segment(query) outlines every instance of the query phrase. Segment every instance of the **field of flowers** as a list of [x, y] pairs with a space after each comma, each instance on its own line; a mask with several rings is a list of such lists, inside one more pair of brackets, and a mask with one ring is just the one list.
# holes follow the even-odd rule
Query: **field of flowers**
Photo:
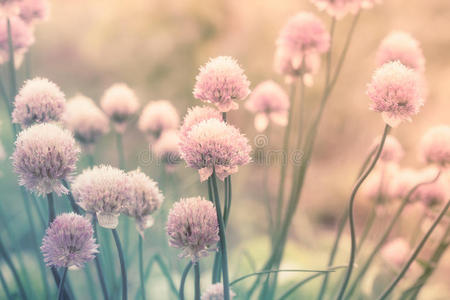
[[0, 299], [114, 299], [277, 300], [297, 299], [338, 300], [403, 299], [450, 300], [450, 171], [450, 96], [448, 92], [450, 4], [444, 1], [358, 0], [270, 0], [94, 1], [0, 0], [0, 291]]

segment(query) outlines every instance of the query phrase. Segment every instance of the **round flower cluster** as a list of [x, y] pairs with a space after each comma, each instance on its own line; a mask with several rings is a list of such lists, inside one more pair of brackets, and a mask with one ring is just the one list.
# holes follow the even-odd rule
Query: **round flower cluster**
[[365, 197], [378, 203], [382, 203], [386, 200], [391, 198], [394, 194], [394, 190], [395, 186], [393, 183], [395, 179], [398, 174], [398, 166], [395, 164], [382, 164], [373, 172], [369, 176], [363, 184], [362, 188], [362, 192], [365, 196]]
[[175, 165], [179, 163], [181, 159], [179, 148], [180, 138], [178, 131], [174, 130], [168, 130], [164, 131], [158, 140], [151, 148], [160, 163], [161, 161], [166, 166], [166, 170], [170, 172], [174, 170]]
[[[29, 48], [35, 41], [33, 33], [33, 28], [27, 24], [21, 19], [18, 17], [14, 16], [9, 18], [12, 44], [14, 52], [14, 56], [16, 67], [20, 65], [24, 55]], [[8, 33], [7, 18], [0, 18], [0, 64], [6, 63], [9, 59], [9, 48]]]
[[116, 228], [118, 224], [118, 215], [122, 212], [124, 205], [133, 201], [133, 186], [130, 177], [122, 170], [110, 166], [100, 165], [83, 171], [74, 181], [72, 185], [72, 192], [76, 201], [80, 207], [90, 213], [95, 213], [98, 219], [99, 225], [106, 228]]
[[376, 56], [376, 65], [379, 67], [388, 62], [398, 61], [407, 67], [420, 72], [424, 72], [425, 68], [425, 59], [424, 57], [418, 41], [415, 39], [408, 33], [401, 31], [394, 31], [384, 38], [379, 47]]
[[196, 82], [193, 93], [194, 97], [202, 101], [215, 104], [219, 111], [223, 112], [238, 109], [239, 105], [233, 100], [242, 100], [248, 96], [250, 92], [250, 83], [247, 78], [242, 69], [234, 58], [227, 56], [220, 56], [209, 60], [207, 64], [201, 67], [199, 73], [196, 78]]
[[153, 217], [151, 216], [156, 210], [160, 208], [164, 198], [156, 182], [151, 179], [138, 169], [127, 173], [131, 183], [132, 196], [129, 202], [124, 203], [123, 213], [135, 219], [136, 221], [136, 229], [143, 237], [145, 229], [151, 227], [153, 224]]
[[151, 141], [158, 140], [164, 130], [173, 130], [179, 128], [179, 116], [175, 108], [169, 101], [165, 100], [160, 100], [154, 101], [146, 105], [139, 119], [138, 124], [139, 129], [148, 136]]
[[432, 128], [427, 131], [424, 135], [421, 142], [421, 150], [422, 156], [425, 161], [429, 163], [433, 163], [444, 167], [450, 165], [450, 126], [445, 125], [441, 125]]
[[101, 99], [101, 107], [103, 110], [115, 124], [116, 129], [119, 133], [123, 133], [125, 131], [127, 122], [136, 112], [139, 108], [139, 103], [137, 97], [132, 89], [129, 88], [126, 84], [122, 83], [115, 83], [105, 91]]
[[190, 258], [195, 263], [198, 259], [207, 255], [209, 251], [214, 251], [215, 246], [219, 240], [219, 229], [215, 207], [210, 201], [200, 197], [193, 197], [191, 198], [185, 198], [175, 203], [169, 212], [167, 224], [167, 233], [169, 237], [169, 245], [172, 247], [183, 249], [181, 256]]
[[68, 101], [66, 107], [66, 111], [63, 118], [65, 126], [74, 133], [75, 138], [84, 146], [89, 150], [91, 150], [92, 146], [98, 139], [109, 131], [109, 121], [107, 117], [95, 104], [93, 100], [82, 95], [78, 95]]
[[212, 119], [222, 120], [222, 116], [220, 112], [212, 107], [204, 106], [196, 106], [192, 108], [189, 108], [187, 113], [183, 121], [180, 131], [182, 138], [186, 138], [188, 133], [192, 128], [195, 125], [205, 120]]
[[215, 172], [219, 179], [224, 180], [225, 177], [237, 172], [239, 166], [247, 164], [251, 160], [250, 155], [251, 148], [246, 137], [240, 133], [238, 129], [234, 127], [216, 119], [210, 119], [201, 122], [193, 126], [187, 134], [186, 138], [181, 138], [180, 145], [181, 157], [185, 160], [188, 166], [197, 169], [199, 173], [201, 182], [206, 180]]
[[[223, 300], [224, 298], [224, 288], [222, 283], [217, 283], [209, 286], [207, 290], [202, 294], [201, 299], [202, 300]], [[236, 294], [230, 289], [230, 300], [233, 299]]]
[[[401, 145], [395, 137], [391, 135], [388, 135], [385, 140], [385, 141], [380, 158], [381, 162], [390, 162], [397, 163], [403, 158], [404, 154], [404, 153], [403, 149]], [[372, 145], [371, 149], [373, 152], [373, 149], [378, 148], [379, 145], [381, 140], [381, 136], [380, 136], [375, 139], [375, 140]]]
[[250, 111], [256, 114], [254, 122], [255, 128], [260, 132], [264, 131], [267, 127], [270, 119], [276, 124], [283, 126], [287, 125], [288, 117], [288, 110], [290, 105], [288, 97], [284, 90], [276, 83], [270, 80], [261, 83], [254, 89], [246, 103], [246, 108]]
[[99, 247], [95, 242], [93, 235], [93, 229], [89, 220], [79, 215], [72, 213], [65, 213], [56, 217], [54, 221], [50, 225], [46, 231], [41, 248], [44, 258], [45, 263], [49, 266], [55, 267], [76, 268], [81, 268], [85, 263], [94, 259]]
[[50, 4], [48, 0], [23, 0], [19, 2], [19, 10], [20, 8], [19, 16], [22, 20], [29, 24], [36, 23], [34, 22], [44, 21], [48, 19], [50, 11]]
[[62, 129], [55, 125], [50, 123], [44, 123], [31, 126], [20, 133], [15, 144], [16, 148], [12, 156], [13, 166], [14, 170], [19, 176], [19, 184], [24, 186], [28, 189], [42, 195], [54, 192], [59, 195], [68, 193], [61, 181], [69, 178], [76, 168], [76, 164], [80, 150], [77, 145], [70, 131]]
[[15, 107], [12, 113], [13, 122], [19, 124], [23, 127], [27, 127], [37, 123], [41, 123], [55, 121], [59, 121], [64, 113], [66, 106], [65, 96], [57, 85], [45, 78], [34, 78], [34, 79], [26, 81], [24, 85], [20, 90], [15, 99], [14, 105]]
[[412, 116], [417, 114], [424, 103], [423, 94], [423, 86], [419, 74], [413, 70], [408, 68], [396, 60], [385, 64], [375, 71], [371, 82], [367, 88], [367, 94], [372, 101], [371, 109], [377, 112], [381, 112], [384, 121], [392, 127], [398, 126], [401, 122], [406, 120], [410, 121]]
[[307, 86], [311, 87], [314, 83], [313, 75], [314, 75], [319, 71], [320, 65], [320, 56], [317, 54], [311, 54], [304, 57], [303, 61], [303, 65], [301, 67], [294, 67], [292, 63], [292, 56], [290, 52], [283, 48], [279, 47], [276, 50], [274, 60], [274, 67], [275, 71], [282, 75], [284, 75], [286, 83], [292, 83], [297, 77], [302, 77], [303, 83]]

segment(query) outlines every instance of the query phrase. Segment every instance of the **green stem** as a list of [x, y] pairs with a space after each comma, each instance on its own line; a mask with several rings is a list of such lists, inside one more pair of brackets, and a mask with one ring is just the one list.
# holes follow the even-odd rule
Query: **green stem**
[[119, 168], [123, 170], [127, 169], [126, 168], [125, 160], [123, 143], [122, 138], [122, 134], [116, 131], [116, 145], [118, 154], [119, 164]]
[[144, 279], [143, 264], [143, 239], [141, 235], [139, 235], [139, 269], [140, 279], [141, 289], [142, 299], [144, 300], [146, 299], [146, 295]]
[[68, 191], [67, 196], [68, 198], [73, 211], [77, 214], [82, 215], [82, 213], [81, 209], [76, 203], [72, 193], [70, 187], [68, 183], [64, 178], [62, 181], [63, 185]]
[[378, 203], [374, 202], [376, 203], [374, 203], [367, 221], [362, 233], [359, 241], [356, 248], [356, 252], [358, 253], [361, 249], [364, 244], [376, 217], [376, 214]]
[[180, 283], [179, 292], [179, 300], [184, 300], [184, 292], [185, 282], [188, 274], [193, 264], [192, 261], [190, 261], [183, 271]]
[[58, 287], [58, 294], [57, 299], [60, 300], [62, 299], [63, 292], [64, 288], [63, 289], [64, 284], [67, 274], [68, 269], [66, 266], [63, 270], [63, 272], [61, 280]]
[[200, 300], [200, 294], [201, 296], [200, 289], [200, 266], [199, 262], [196, 262], [194, 265], [194, 273], [195, 277], [194, 284], [195, 288], [193, 289], [195, 290], [194, 297], [195, 300]]
[[162, 259], [160, 255], [156, 255], [155, 259], [159, 266], [163, 274], [167, 280], [169, 284], [170, 289], [175, 296], [178, 296], [178, 292], [170, 273], [169, 269], [168, 268]]
[[89, 166], [92, 168], [95, 164], [95, 162], [93, 154], [89, 153], [88, 155], [87, 153], [87, 158]]
[[8, 300], [12, 300], [13, 299], [10, 292], [4, 277], [0, 269], [0, 281], [6, 296]]
[[0, 240], [0, 252], [1, 256], [5, 261], [11, 272], [17, 284], [19, 290], [20, 296], [21, 294], [22, 299], [28, 299], [23, 285], [21, 281], [18, 273], [1, 239]]
[[116, 246], [118, 253], [120, 263], [122, 282], [122, 300], [126, 300], [127, 298], [127, 277], [124, 256], [120, 240], [118, 233], [116, 229], [112, 229], [112, 232]]
[[224, 296], [224, 300], [230, 300], [229, 284], [228, 267], [227, 248], [226, 243], [225, 228], [224, 221], [222, 217], [221, 206], [217, 186], [215, 170], [213, 170], [213, 173], [208, 180], [211, 180], [212, 188], [213, 186], [214, 199], [219, 226], [220, 248], [221, 254], [222, 268], [223, 282]]
[[282, 300], [286, 299], [299, 288], [308, 282], [316, 278], [325, 274], [326, 273], [317, 273], [306, 278], [298, 283], [292, 287], [290, 289], [280, 296], [279, 300]]
[[404, 276], [420, 252], [430, 236], [441, 220], [444, 216], [448, 209], [450, 205], [450, 199], [441, 211], [439, 215], [432, 225], [428, 231], [417, 246], [405, 265], [397, 276], [391, 284], [383, 293], [378, 299], [381, 300], [385, 299], [389, 296], [400, 281]]
[[[98, 253], [95, 258], [95, 264], [97, 271], [98, 276], [102, 291], [104, 298], [104, 300], [109, 300], [106, 284], [103, 273], [101, 261], [100, 257], [100, 253]], [[99, 242], [97, 228], [97, 221], [95, 217], [94, 218], [93, 223], [94, 233], [94, 237], [97, 242]]]
[[47, 195], [48, 205], [48, 226], [52, 225], [51, 224], [54, 220], [56, 216], [54, 201], [53, 195], [52, 193], [48, 193]]

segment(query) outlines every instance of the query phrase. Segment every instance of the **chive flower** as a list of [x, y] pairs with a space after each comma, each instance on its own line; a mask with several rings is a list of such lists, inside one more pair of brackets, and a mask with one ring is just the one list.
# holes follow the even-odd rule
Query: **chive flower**
[[[10, 23], [12, 44], [14, 52], [16, 67], [20, 66], [22, 60], [24, 55], [28, 50], [35, 40], [32, 26], [27, 24], [17, 16], [9, 17]], [[7, 25], [7, 18], [5, 17], [0, 19], [0, 64], [4, 64], [5, 62], [9, 61], [9, 47]], [[0, 13], [10, 13], [8, 12], [0, 11]]]
[[195, 125], [203, 121], [211, 119], [216, 119], [221, 121], [222, 117], [221, 113], [217, 110], [211, 107], [207, 106], [194, 106], [196, 107], [189, 108], [184, 118], [180, 129], [180, 133], [183, 138], [187, 137], [188, 133], [192, 128]]
[[386, 263], [395, 267], [395, 268], [399, 268], [403, 266], [403, 265], [407, 260], [411, 252], [411, 248], [408, 243], [405, 239], [400, 237], [393, 240], [384, 245], [381, 250], [381, 256]]
[[48, 19], [50, 12], [50, 4], [48, 0], [23, 0], [19, 2], [19, 7], [20, 11], [19, 16], [25, 23], [31, 24], [42, 21], [46, 21]]
[[159, 138], [163, 131], [167, 130], [171, 130], [178, 129], [180, 120], [178, 113], [173, 105], [169, 101], [165, 100], [154, 101], [147, 104], [143, 110], [138, 122], [138, 126], [139, 130], [146, 134], [151, 141], [155, 141]]
[[426, 132], [422, 138], [421, 143], [421, 154], [424, 160], [428, 163], [436, 164], [440, 166], [447, 167], [450, 163], [450, 126], [444, 125], [439, 125], [431, 128]]
[[174, 171], [175, 166], [181, 161], [181, 156], [179, 148], [180, 138], [178, 131], [174, 130], [168, 130], [163, 132], [158, 141], [151, 146], [151, 149], [157, 158], [159, 162], [162, 162], [165, 166], [167, 171], [170, 172]]

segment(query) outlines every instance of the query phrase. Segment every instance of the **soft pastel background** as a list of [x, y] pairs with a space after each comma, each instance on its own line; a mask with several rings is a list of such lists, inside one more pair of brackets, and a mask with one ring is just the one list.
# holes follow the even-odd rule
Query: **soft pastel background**
[[[114, 82], [123, 81], [135, 89], [143, 106], [150, 100], [170, 99], [183, 116], [189, 106], [199, 104], [192, 96], [192, 89], [199, 66], [215, 55], [232, 55], [239, 60], [254, 87], [260, 81], [272, 78], [283, 84], [283, 79], [273, 72], [272, 64], [275, 41], [279, 30], [288, 17], [303, 9], [318, 13], [328, 25], [329, 17], [319, 12], [306, 0], [223, 0], [219, 1], [197, 0], [94, 0], [52, 0], [51, 20], [37, 27], [36, 43], [31, 50], [31, 75], [46, 77], [58, 84], [69, 98], [80, 92], [98, 101], [105, 88]], [[428, 127], [449, 122], [450, 94], [448, 87], [450, 52], [450, 2], [439, 0], [385, 0], [383, 4], [362, 14], [343, 70], [325, 113], [302, 198], [292, 229], [283, 268], [321, 268], [325, 266], [337, 221], [344, 208], [358, 169], [373, 139], [382, 132], [383, 124], [379, 115], [368, 110], [368, 100], [364, 93], [374, 67], [375, 51], [381, 39], [393, 29], [407, 30], [420, 41], [426, 58], [426, 77], [428, 84], [427, 103], [412, 123], [403, 124], [393, 132], [405, 149], [406, 155], [401, 166], [423, 166], [418, 159], [418, 141]], [[238, 175], [233, 176], [233, 203], [229, 232], [232, 279], [253, 270], [242, 254], [249, 252], [259, 267], [268, 254], [267, 226], [261, 165], [254, 163], [242, 168]], [[178, 196], [206, 195], [206, 186], [198, 184], [197, 176], [193, 170], [179, 166], [175, 175], [162, 178], [160, 167], [148, 162], [148, 145], [133, 124], [126, 133], [125, 142], [128, 168], [140, 166], [150, 175], [160, 181], [166, 196], [166, 211]], [[8, 222], [26, 255], [30, 248], [28, 227], [15, 176], [11, 173], [10, 162], [1, 161], [0, 206], [7, 218], [1, 220], [0, 234], [5, 237], [4, 224]], [[155, 226], [146, 233], [146, 258], [159, 251], [171, 265], [177, 285], [185, 261], [178, 261], [177, 251], [166, 252], [165, 225], [166, 213], [164, 209], [157, 218]], [[449, 252], [421, 295], [421, 299], [450, 299], [449, 273], [450, 269]], [[245, 132], [255, 148], [252, 114], [242, 109], [229, 114], [230, 121]], [[118, 164], [111, 133], [102, 140], [96, 151], [97, 162]], [[170, 299], [160, 271], [155, 269], [148, 282], [148, 291], [155, 291], [155, 299]], [[315, 112], [322, 87], [323, 75], [322, 71], [316, 78], [316, 85], [307, 91], [307, 119]], [[0, 138], [9, 155], [13, 148], [5, 107], [2, 102], [0, 115], [2, 122]], [[338, 23], [334, 56], [340, 51], [352, 17], [348, 16]], [[357, 221], [362, 224], [370, 206], [363, 197], [357, 197]], [[84, 272], [70, 272], [81, 300], [85, 289]], [[279, 165], [270, 168], [268, 189], [272, 196], [276, 193]], [[418, 220], [411, 212], [392, 236], [403, 234]], [[270, 147], [280, 149], [282, 128], [273, 127], [269, 139]], [[130, 288], [134, 296], [138, 283], [136, 259], [130, 266]], [[336, 264], [346, 264], [349, 244], [345, 236]], [[314, 294], [320, 279], [303, 288], [302, 295], [307, 299]], [[303, 275], [281, 275], [282, 286], [299, 280]], [[34, 277], [39, 275], [34, 256], [25, 255]], [[370, 280], [385, 267], [381, 261], [364, 283], [370, 289]], [[375, 224], [374, 237], [381, 232], [383, 224]], [[87, 165], [83, 158], [79, 164], [80, 170]], [[205, 272], [204, 286], [209, 280], [209, 272]], [[131, 239], [134, 243], [137, 239], [134, 234]]]

